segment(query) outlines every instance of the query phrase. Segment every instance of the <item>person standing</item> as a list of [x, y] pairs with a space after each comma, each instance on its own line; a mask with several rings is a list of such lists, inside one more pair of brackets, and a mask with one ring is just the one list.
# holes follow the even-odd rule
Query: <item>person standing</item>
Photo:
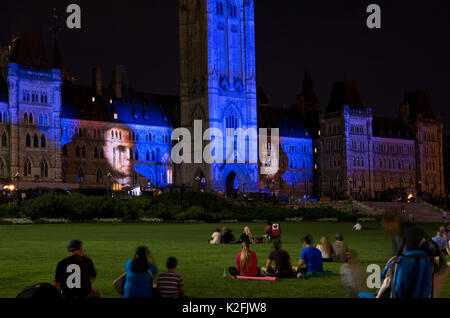
[[92, 261], [83, 250], [82, 242], [78, 240], [72, 240], [68, 245], [67, 249], [70, 254], [70, 256], [64, 259], [57, 264], [55, 279], [55, 286], [65, 299], [75, 299], [96, 298], [100, 297], [100, 293], [92, 286], [91, 280], [95, 279], [97, 275], [94, 265]]

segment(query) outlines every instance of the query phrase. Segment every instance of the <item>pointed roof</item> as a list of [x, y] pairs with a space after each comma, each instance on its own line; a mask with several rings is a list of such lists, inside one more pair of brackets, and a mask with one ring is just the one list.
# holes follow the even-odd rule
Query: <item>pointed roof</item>
[[52, 68], [55, 68], [63, 70], [65, 68], [61, 52], [60, 51], [59, 46], [56, 39], [55, 38], [53, 45], [51, 59], [51, 64]]
[[415, 118], [418, 114], [422, 115], [422, 117], [427, 118], [431, 118], [431, 119], [435, 118], [435, 114], [434, 114], [426, 92], [417, 90], [410, 92], [406, 93], [404, 103], [408, 103], [410, 107], [409, 111], [410, 115], [410, 118]]
[[41, 68], [50, 68], [50, 66], [41, 33], [24, 33], [22, 34], [17, 34], [13, 36], [12, 44], [12, 48], [10, 58], [10, 62], [16, 63], [21, 65], [34, 67]]
[[303, 97], [305, 102], [319, 103], [319, 102], [316, 96], [313, 88], [313, 84], [312, 77], [310, 72], [305, 72], [305, 74], [303, 82], [303, 88], [300, 97]]
[[361, 109], [365, 109], [361, 101], [357, 86], [355, 81], [338, 81], [340, 82], [335, 82], [332, 90], [327, 112], [336, 112], [341, 110], [343, 106], [348, 106], [352, 108]]

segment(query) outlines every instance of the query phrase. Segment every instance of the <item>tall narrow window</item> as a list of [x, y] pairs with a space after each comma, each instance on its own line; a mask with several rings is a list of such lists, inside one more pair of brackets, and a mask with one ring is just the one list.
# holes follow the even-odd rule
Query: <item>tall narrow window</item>
[[46, 148], [46, 139], [45, 135], [42, 135], [41, 140], [41, 148]]
[[27, 133], [26, 140], [26, 146], [27, 148], [31, 147], [31, 136], [28, 134]]
[[96, 158], [97, 160], [98, 156], [98, 149], [96, 146], [94, 149], [94, 158]]
[[41, 163], [40, 168], [41, 172], [40, 176], [44, 178], [48, 177], [48, 165], [46, 161], [44, 159]]
[[6, 166], [3, 160], [4, 159], [0, 159], [0, 175], [1, 177], [5, 177], [7, 175], [6, 170]]
[[2, 134], [1, 145], [3, 147], [7, 147], [7, 136], [5, 132]]
[[101, 170], [99, 169], [98, 168], [96, 175], [96, 180], [98, 184], [102, 184], [103, 182], [103, 174]]
[[33, 138], [33, 144], [34, 148], [38, 148], [39, 146], [39, 139], [36, 133]]
[[32, 173], [31, 170], [31, 162], [27, 159], [24, 164], [24, 176], [26, 177], [30, 177]]
[[31, 125], [33, 122], [33, 116], [31, 112], [28, 117], [28, 121]]
[[78, 183], [83, 183], [84, 181], [84, 172], [82, 168], [81, 167], [78, 171], [77, 176]]

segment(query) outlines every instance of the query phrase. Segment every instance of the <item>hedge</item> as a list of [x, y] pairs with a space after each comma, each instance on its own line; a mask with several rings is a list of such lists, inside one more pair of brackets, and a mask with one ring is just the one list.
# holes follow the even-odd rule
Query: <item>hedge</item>
[[172, 193], [151, 197], [135, 197], [129, 200], [122, 200], [105, 196], [89, 196], [77, 193], [65, 194], [57, 194], [47, 193], [35, 198], [22, 201], [20, 205], [16, 202], [9, 204], [0, 204], [0, 218], [29, 218], [33, 220], [48, 218], [68, 219], [72, 221], [82, 221], [105, 218], [119, 218], [125, 220], [137, 220], [141, 218], [150, 219], [160, 219], [177, 221], [198, 220], [211, 221], [230, 220], [235, 219], [248, 222], [257, 219], [284, 220], [288, 218], [302, 218], [306, 220], [315, 220], [323, 218], [336, 218], [340, 220], [352, 221], [364, 216], [357, 214], [348, 214], [329, 207], [292, 209], [281, 206], [249, 206], [227, 202], [219, 196], [214, 194], [193, 192], [185, 192], [183, 193]]

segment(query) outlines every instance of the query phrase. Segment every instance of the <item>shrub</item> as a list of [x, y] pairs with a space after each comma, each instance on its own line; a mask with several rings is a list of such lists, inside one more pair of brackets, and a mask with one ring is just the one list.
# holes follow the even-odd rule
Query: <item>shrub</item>
[[200, 206], [196, 205], [189, 207], [188, 209], [183, 212], [176, 214], [175, 219], [178, 220], [206, 220], [210, 219], [210, 214], [206, 212], [204, 208]]

